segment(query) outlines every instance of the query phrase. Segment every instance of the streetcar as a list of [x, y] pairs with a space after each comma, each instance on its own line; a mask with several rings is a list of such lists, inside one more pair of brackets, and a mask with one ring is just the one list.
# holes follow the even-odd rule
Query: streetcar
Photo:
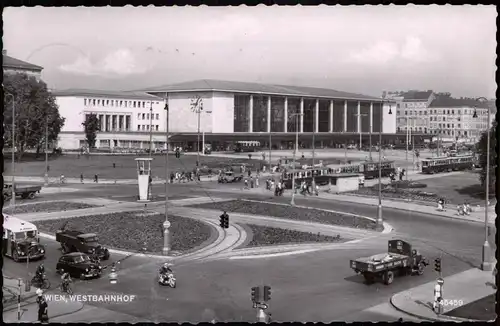
[[427, 158], [422, 160], [422, 173], [431, 174], [442, 172], [446, 172], [468, 170], [472, 170], [477, 162], [475, 155], [466, 155], [464, 156], [442, 157], [431, 158]]
[[235, 144], [235, 152], [257, 152], [261, 150], [261, 143], [258, 141], [237, 141]]
[[[363, 162], [358, 164], [352, 165], [348, 165], [340, 167], [336, 169], [336, 173], [358, 173], [364, 175], [365, 179], [374, 179], [379, 177], [379, 162], [372, 161]], [[392, 161], [385, 160], [381, 162], [381, 177], [388, 177], [391, 173], [395, 173], [395, 163], [396, 162]]]
[[291, 189], [293, 180], [295, 177], [295, 183], [298, 184], [302, 183], [304, 181], [307, 183], [311, 183], [314, 175], [317, 186], [318, 185], [324, 185], [328, 184], [332, 175], [336, 174], [335, 169], [330, 168], [326, 167], [318, 168], [314, 168], [300, 169], [294, 169], [285, 171], [281, 175], [281, 179], [286, 189]]

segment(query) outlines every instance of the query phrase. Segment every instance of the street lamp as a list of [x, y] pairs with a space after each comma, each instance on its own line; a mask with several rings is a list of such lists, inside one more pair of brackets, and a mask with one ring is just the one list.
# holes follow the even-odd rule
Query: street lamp
[[[485, 241], [482, 248], [482, 262], [481, 267], [483, 271], [491, 271], [493, 266], [491, 260], [491, 250], [488, 239], [488, 224], [489, 184], [489, 178], [490, 156], [490, 124], [491, 112], [489, 106], [487, 107], [488, 113], [487, 120], [488, 127], [486, 131], [487, 133], [487, 142], [486, 165], [485, 188]], [[488, 101], [485, 97], [480, 97], [475, 100], [482, 102], [486, 102]], [[474, 111], [473, 118], [477, 118], [477, 111], [475, 107]]]
[[5, 96], [11, 96], [12, 98], [12, 141], [11, 139], [12, 155], [11, 165], [12, 173], [12, 188], [11, 205], [13, 209], [14, 212], [15, 210], [15, 157], [15, 147], [16, 149], [15, 142], [15, 96], [12, 94], [5, 92]]
[[169, 231], [170, 223], [168, 220], [168, 189], [169, 191], [168, 182], [168, 167], [169, 137], [169, 113], [168, 96], [168, 92], [165, 99], [165, 105], [164, 109], [166, 112], [166, 136], [165, 140], [166, 144], [165, 165], [165, 219], [163, 224], [164, 236], [164, 242], [162, 251], [163, 255], [167, 256], [169, 254], [170, 250]]
[[48, 122], [49, 118], [47, 115], [46, 119], [45, 132], [45, 172], [44, 176], [45, 182], [45, 186], [48, 186], [49, 181], [48, 170]]
[[[382, 165], [381, 167], [382, 159], [382, 140], [383, 118], [383, 112], [384, 106], [383, 104], [387, 101], [386, 97], [386, 93], [384, 90], [382, 98], [383, 97], [382, 107], [380, 111], [380, 116], [379, 139], [379, 149], [378, 147], [379, 154], [378, 175], [379, 173], [378, 188], [378, 200], [377, 215], [376, 226], [377, 230], [383, 230], [383, 222], [382, 199]], [[389, 114], [392, 115], [391, 105], [389, 103]]]
[[203, 99], [199, 96], [197, 95], [196, 97], [191, 100], [191, 110], [196, 113], [198, 114], [198, 118], [197, 139], [197, 160], [196, 165], [199, 166], [200, 155], [200, 151], [199, 147], [200, 143], [200, 119], [201, 113], [203, 110]]
[[[359, 113], [354, 115], [358, 117], [359, 127], [360, 132], [359, 133], [359, 150], [363, 149], [362, 148], [362, 129], [361, 127], [362, 117], [368, 116], [367, 114], [363, 114]], [[370, 160], [371, 158], [371, 147], [370, 149]]]
[[299, 124], [299, 117], [303, 115], [302, 113], [294, 113], [290, 117], [295, 117], [296, 123], [296, 134], [295, 149], [293, 157], [292, 181], [292, 194], [291, 205], [295, 207], [295, 173], [296, 159], [296, 155], [298, 151], [298, 144]]

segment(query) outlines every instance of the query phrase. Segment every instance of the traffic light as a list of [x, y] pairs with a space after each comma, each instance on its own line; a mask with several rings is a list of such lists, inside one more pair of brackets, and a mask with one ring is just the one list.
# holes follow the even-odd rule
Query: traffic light
[[264, 298], [264, 302], [267, 302], [271, 300], [271, 287], [266, 285], [265, 287], [264, 285], [264, 295], [263, 293]]
[[178, 158], [180, 158], [180, 153], [179, 149], [176, 149], [175, 153], [175, 157]]
[[221, 228], [228, 228], [229, 226], [229, 216], [225, 212], [221, 215], [220, 216], [220, 224]]
[[260, 302], [260, 288], [258, 287], [252, 287], [251, 290], [251, 294], [252, 302], [256, 303]]
[[441, 260], [440, 258], [436, 258], [435, 261], [435, 266], [434, 268], [436, 272], [441, 272]]

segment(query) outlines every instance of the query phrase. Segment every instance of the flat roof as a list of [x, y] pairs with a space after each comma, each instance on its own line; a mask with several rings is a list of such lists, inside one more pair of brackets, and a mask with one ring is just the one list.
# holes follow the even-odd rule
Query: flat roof
[[21, 232], [26, 231], [37, 230], [37, 227], [32, 223], [25, 221], [13, 216], [7, 214], [3, 214], [4, 216], [4, 229], [8, 229], [12, 231], [13, 232]]
[[139, 91], [119, 91], [103, 90], [81, 89], [68, 89], [64, 90], [55, 90], [51, 93], [57, 97], [69, 96], [70, 97], [92, 97], [109, 98], [132, 99], [137, 99], [157, 101], [163, 101], [164, 99], [154, 95]]
[[141, 91], [149, 93], [174, 93], [202, 91], [241, 93], [301, 97], [337, 99], [366, 100], [383, 102], [382, 98], [360, 94], [346, 92], [323, 88], [299, 86], [270, 84], [235, 81], [231, 81], [208, 79], [201, 79], [192, 81], [149, 88]]

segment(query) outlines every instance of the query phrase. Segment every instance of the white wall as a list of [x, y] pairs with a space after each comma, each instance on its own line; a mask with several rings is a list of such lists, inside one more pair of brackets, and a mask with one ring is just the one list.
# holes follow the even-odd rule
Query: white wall
[[226, 93], [214, 92], [213, 97], [213, 110], [212, 114], [213, 124], [213, 133], [234, 133], [234, 93]]
[[[382, 132], [385, 133], [396, 133], [396, 122], [397, 120], [396, 107], [395, 103], [391, 103], [389, 106], [389, 103], [384, 103], [382, 110], [383, 112], [383, 125]], [[393, 114], [389, 114], [389, 109], [391, 109], [392, 113]]]
[[198, 132], [198, 114], [192, 111], [191, 106], [191, 100], [198, 96], [200, 96], [203, 100], [203, 110], [200, 116], [200, 132], [213, 132], [213, 92], [190, 92], [186, 93], [171, 93], [168, 95], [169, 109], [169, 133], [184, 132]]
[[55, 100], [59, 108], [59, 112], [60, 116], [65, 118], [64, 124], [60, 132], [79, 131], [84, 131], [82, 124], [85, 118], [84, 111], [83, 98], [73, 97], [56, 97]]

